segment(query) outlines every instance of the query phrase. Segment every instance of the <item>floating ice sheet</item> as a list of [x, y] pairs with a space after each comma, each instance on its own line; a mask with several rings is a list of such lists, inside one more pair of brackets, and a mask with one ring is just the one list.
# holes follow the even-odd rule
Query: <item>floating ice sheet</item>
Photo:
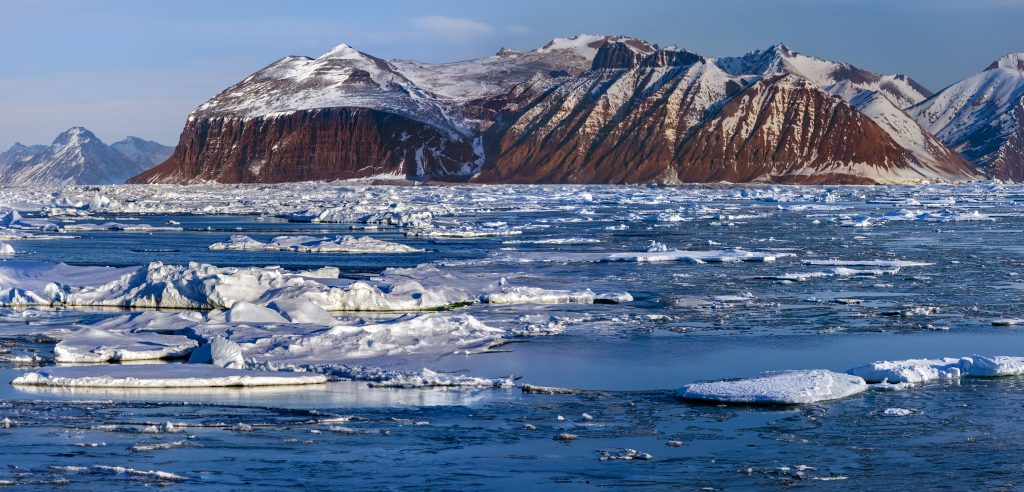
[[99, 328], [87, 327], [59, 335], [61, 339], [54, 348], [56, 361], [64, 363], [97, 363], [115, 361], [135, 361], [185, 357], [199, 344], [195, 341], [179, 335], [165, 335], [154, 333], [120, 333]]
[[190, 364], [152, 364], [148, 365], [103, 365], [48, 367], [36, 369], [14, 379], [13, 385], [25, 385], [71, 387], [157, 388], [231, 387], [298, 385], [326, 383], [327, 378], [319, 374], [284, 372], [265, 372], [223, 368], [210, 365]]
[[352, 236], [337, 236], [333, 239], [321, 237], [301, 236], [277, 236], [267, 243], [260, 242], [244, 235], [234, 235], [226, 242], [215, 243], [209, 246], [209, 250], [264, 251], [284, 251], [326, 253], [403, 253], [422, 252], [423, 250], [398, 243], [383, 241], [367, 236], [357, 238]]
[[693, 383], [680, 389], [676, 394], [685, 399], [714, 401], [734, 403], [779, 404], [803, 404], [842, 398], [868, 390], [868, 386], [861, 377], [818, 369], [777, 373], [755, 378], [713, 382]]

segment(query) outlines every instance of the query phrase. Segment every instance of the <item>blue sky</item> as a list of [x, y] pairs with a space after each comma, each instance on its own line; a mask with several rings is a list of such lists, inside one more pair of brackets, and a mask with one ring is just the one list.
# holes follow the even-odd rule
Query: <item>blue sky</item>
[[16, 141], [47, 144], [59, 131], [74, 125], [86, 126], [109, 143], [130, 134], [174, 144], [190, 110], [232, 83], [283, 55], [318, 55], [343, 42], [376, 56], [438, 62], [491, 55], [501, 47], [532, 49], [555, 37], [586, 33], [627, 34], [664, 45], [672, 43], [708, 56], [735, 55], [782, 41], [802, 53], [849, 62], [877, 72], [905, 72], [935, 91], [981, 69], [1002, 54], [1024, 50], [1024, 0], [754, 0], [680, 1], [522, 0], [498, 2], [449, 0], [384, 2], [221, 0], [128, 1], [116, 0], [0, 0], [0, 150]]

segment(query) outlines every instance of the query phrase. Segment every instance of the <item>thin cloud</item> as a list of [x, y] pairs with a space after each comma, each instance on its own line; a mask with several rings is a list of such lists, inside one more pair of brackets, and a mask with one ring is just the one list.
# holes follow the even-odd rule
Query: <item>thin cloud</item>
[[454, 39], [464, 39], [482, 36], [492, 34], [495, 30], [493, 26], [473, 19], [442, 16], [426, 16], [414, 19], [414, 26], [420, 29], [431, 32], [432, 34]]

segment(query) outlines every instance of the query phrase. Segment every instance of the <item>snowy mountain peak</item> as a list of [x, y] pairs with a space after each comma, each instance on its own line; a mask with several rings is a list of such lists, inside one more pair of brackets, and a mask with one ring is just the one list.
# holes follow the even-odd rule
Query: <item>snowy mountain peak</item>
[[98, 139], [92, 132], [82, 127], [72, 127], [58, 135], [53, 142], [53, 145], [71, 146], [84, 144]]
[[373, 58], [359, 51], [345, 43], [341, 43], [320, 57], [321, 58], [352, 59], [358, 59]]
[[1024, 53], [1011, 53], [999, 58], [987, 67], [986, 70], [991, 70], [999, 68], [1011, 69], [1012, 70], [1024, 71]]
[[780, 42], [770, 47], [767, 51], [775, 54], [779, 56], [788, 57], [794, 56], [798, 54], [790, 48], [785, 44]]

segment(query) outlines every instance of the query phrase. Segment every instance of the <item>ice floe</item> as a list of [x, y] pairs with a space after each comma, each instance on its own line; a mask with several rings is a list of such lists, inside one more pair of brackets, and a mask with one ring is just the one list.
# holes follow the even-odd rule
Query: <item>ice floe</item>
[[122, 362], [186, 357], [199, 343], [181, 335], [165, 335], [154, 333], [120, 333], [92, 327], [86, 327], [63, 334], [56, 334], [53, 330], [47, 335], [60, 337], [60, 341], [55, 346], [54, 350], [56, 361], [63, 363], [98, 363], [115, 361]]
[[323, 253], [403, 253], [422, 252], [423, 250], [403, 244], [379, 240], [368, 236], [359, 237], [347, 236], [338, 236], [332, 238], [304, 236], [279, 236], [266, 243], [255, 240], [248, 236], [242, 235], [234, 235], [226, 242], [218, 242], [209, 246], [209, 250], [260, 251], [285, 251]]
[[678, 390], [677, 395], [683, 399], [756, 404], [803, 404], [842, 398], [866, 391], [868, 387], [864, 379], [858, 376], [833, 372], [825, 370], [804, 370], [775, 373], [755, 378], [712, 382], [692, 383]]
[[330, 311], [405, 311], [432, 310], [477, 302], [512, 303], [573, 303], [630, 302], [629, 293], [595, 294], [587, 289], [572, 291], [512, 285], [498, 274], [463, 274], [424, 265], [414, 268], [387, 268], [381, 275], [365, 280], [338, 279], [338, 268], [293, 272], [277, 267], [218, 267], [206, 264], [170, 265], [154, 262], [137, 269], [97, 269], [93, 267], [74, 267], [33, 262], [0, 262], [0, 306], [92, 306], [195, 309], [229, 309], [238, 302], [285, 305], [303, 300]]
[[136, 388], [181, 388], [303, 385], [324, 383], [327, 379], [325, 375], [308, 373], [252, 371], [217, 367], [210, 365], [188, 364], [151, 364], [147, 365], [101, 365], [46, 367], [37, 369], [17, 377], [11, 384], [31, 386], [83, 387]]
[[826, 266], [849, 267], [854, 266], [867, 267], [890, 268], [917, 267], [930, 266], [935, 264], [928, 262], [920, 262], [901, 260], [846, 260], [830, 259], [826, 260], [811, 259], [802, 261], [806, 265]]
[[952, 380], [962, 378], [982, 378], [1024, 375], [1024, 357], [1002, 356], [984, 356], [974, 355], [970, 357], [930, 359], [912, 359], [893, 361], [880, 361], [851, 368], [847, 372], [852, 375], [860, 376], [870, 383], [921, 383], [939, 380]]
[[776, 280], [784, 282], [800, 282], [815, 279], [835, 277], [868, 277], [888, 275], [897, 275], [900, 271], [900, 267], [886, 268], [858, 269], [854, 269], [846, 267], [834, 267], [825, 271], [820, 271], [797, 273], [789, 273], [772, 276], [759, 276], [758, 279]]

